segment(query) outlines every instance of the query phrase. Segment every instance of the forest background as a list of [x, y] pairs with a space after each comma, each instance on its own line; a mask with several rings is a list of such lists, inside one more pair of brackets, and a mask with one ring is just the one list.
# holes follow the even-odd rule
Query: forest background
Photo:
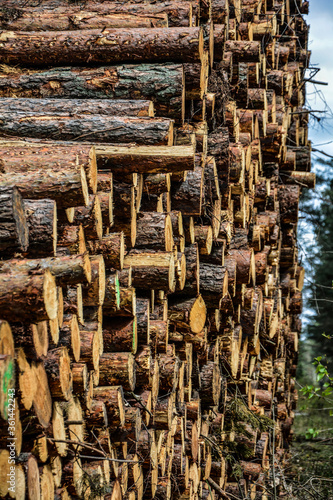
[[303, 293], [303, 330], [299, 348], [297, 383], [300, 396], [297, 409], [294, 429], [295, 437], [292, 449], [290, 467], [293, 497], [305, 499], [315, 498], [333, 499], [333, 111], [333, 3], [329, 0], [311, 0], [310, 5], [310, 13], [306, 20], [310, 26], [310, 39], [309, 48], [312, 52], [307, 79], [327, 83], [327, 85], [308, 82], [306, 107], [312, 111], [309, 115], [309, 138], [312, 142], [312, 170], [316, 172], [317, 181], [315, 190], [304, 191], [300, 206], [298, 237], [299, 256], [306, 271]]

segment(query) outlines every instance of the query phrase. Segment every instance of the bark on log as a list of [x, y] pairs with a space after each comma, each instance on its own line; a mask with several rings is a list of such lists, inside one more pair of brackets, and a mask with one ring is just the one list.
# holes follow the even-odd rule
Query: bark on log
[[42, 321], [48, 319], [56, 319], [58, 311], [58, 304], [57, 300], [55, 279], [47, 269], [43, 275], [31, 276], [24, 274], [0, 274], [0, 302], [1, 318], [10, 320], [14, 317], [18, 321], [28, 322], [35, 321]]
[[[35, 170], [44, 172], [49, 170], [62, 172], [79, 170], [83, 166], [89, 185], [90, 191], [95, 194], [97, 187], [97, 171], [95, 150], [94, 146], [87, 144], [66, 143], [58, 141], [32, 141], [28, 142], [15, 138], [8, 140], [0, 139], [0, 169], [7, 173], [22, 173]], [[61, 207], [61, 201], [57, 203]]]
[[1, 112], [5, 114], [15, 115], [16, 114], [26, 116], [37, 116], [50, 115], [55, 116], [92, 115], [151, 117], [154, 117], [154, 106], [151, 100], [108, 100], [102, 101], [99, 99], [64, 99], [60, 98], [56, 99], [18, 98], [1, 98], [0, 101]]
[[45, 114], [40, 116], [22, 116], [19, 114], [14, 115], [0, 114], [0, 132], [9, 136], [62, 140], [66, 141], [83, 139], [89, 142], [109, 142], [147, 144], [156, 145], [172, 145], [173, 137], [173, 122], [169, 119], [158, 118], [118, 117], [115, 116], [111, 118], [103, 115], [82, 115], [78, 114], [73, 116], [68, 115], [58, 116]]
[[15, 252], [26, 251], [29, 243], [29, 233], [28, 224], [26, 218], [24, 203], [19, 192], [16, 188], [9, 188], [8, 187], [0, 189], [0, 222], [1, 226], [0, 231], [0, 246], [1, 252], [9, 253], [13, 254]]
[[42, 199], [38, 200], [25, 200], [24, 202], [29, 234], [29, 244], [27, 254], [34, 257], [44, 257], [56, 254], [57, 240], [57, 215], [56, 204], [54, 200], [46, 199]]
[[153, 146], [148, 147], [142, 146], [122, 146], [96, 146], [99, 169], [109, 169], [115, 174], [123, 175], [133, 173], [142, 173], [151, 174], [161, 172], [167, 173], [177, 171], [193, 170], [194, 166], [194, 148], [190, 146], [157, 147]]
[[[77, 65], [92, 64], [114, 64], [118, 62], [131, 63], [168, 61], [169, 62], [201, 62], [204, 46], [204, 38], [202, 28], [160, 28], [106, 29], [102, 30], [57, 31], [35, 32], [11, 31], [3, 32], [1, 36], [2, 50], [0, 58], [0, 62], [11, 65], [23, 65], [33, 67], [52, 66], [59, 66], [69, 64]], [[89, 46], [89, 55], [87, 56], [86, 46]]]
[[53, 69], [37, 72], [17, 72], [16, 68], [11, 71], [9, 67], [6, 73], [0, 73], [0, 97], [36, 97], [43, 98], [50, 97], [75, 98], [121, 99], [148, 99], [154, 101], [156, 115], [178, 119], [184, 116], [185, 104], [184, 72], [182, 64], [150, 64], [114, 66], [106, 66], [98, 68], [71, 68]]

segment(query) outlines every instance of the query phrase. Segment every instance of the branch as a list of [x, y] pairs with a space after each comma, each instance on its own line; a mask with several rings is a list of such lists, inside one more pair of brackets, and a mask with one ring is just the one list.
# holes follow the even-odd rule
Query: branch
[[207, 484], [217, 492], [221, 497], [226, 499], [229, 500], [232, 498], [239, 500], [239, 498], [231, 494], [227, 494], [222, 490], [218, 484], [209, 477], [206, 480]]
[[316, 152], [326, 156], [333, 159], [333, 156], [321, 150], [316, 149], [312, 149], [312, 152]]

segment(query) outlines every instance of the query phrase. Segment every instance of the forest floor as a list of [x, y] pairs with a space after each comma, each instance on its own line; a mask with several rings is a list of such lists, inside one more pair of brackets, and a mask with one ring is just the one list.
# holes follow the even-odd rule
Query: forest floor
[[290, 459], [289, 466], [286, 471], [287, 481], [291, 488], [293, 494], [289, 499], [314, 500], [333, 500], [333, 415], [332, 417], [333, 404], [328, 403], [323, 401], [319, 398], [310, 401], [300, 394], [293, 428], [294, 436], [290, 451]]

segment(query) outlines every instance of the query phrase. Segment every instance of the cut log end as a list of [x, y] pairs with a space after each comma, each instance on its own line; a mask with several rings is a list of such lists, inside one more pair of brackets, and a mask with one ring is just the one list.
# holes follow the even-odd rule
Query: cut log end
[[44, 275], [43, 288], [43, 297], [46, 311], [50, 320], [55, 320], [58, 314], [58, 304], [57, 291], [56, 282], [50, 271], [46, 270]]

